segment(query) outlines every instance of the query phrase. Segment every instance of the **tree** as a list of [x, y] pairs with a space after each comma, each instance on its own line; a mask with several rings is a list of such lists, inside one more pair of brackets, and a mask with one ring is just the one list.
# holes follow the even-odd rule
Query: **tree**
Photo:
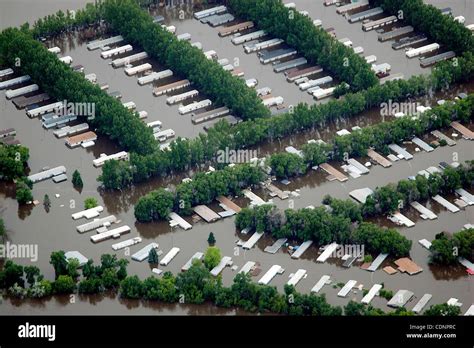
[[155, 265], [159, 263], [159, 258], [155, 248], [151, 248], [149, 252], [148, 258], [148, 262], [149, 264], [153, 264]]
[[76, 285], [73, 279], [68, 275], [61, 275], [54, 281], [53, 286], [54, 293], [59, 294], [66, 294], [73, 293], [76, 287]]
[[52, 288], [52, 284], [49, 280], [43, 279], [40, 281], [38, 281], [33, 284], [28, 290], [28, 296], [32, 298], [43, 298], [47, 296], [51, 295], [53, 289]]
[[214, 236], [213, 232], [210, 232], [208, 237], [207, 241], [209, 245], [210, 246], [214, 246], [216, 242], [215, 236]]
[[129, 262], [128, 260], [124, 259], [120, 259], [118, 262], [119, 270], [118, 268], [117, 275], [118, 279], [121, 281], [127, 277], [127, 266]]
[[32, 195], [31, 190], [24, 181], [18, 181], [16, 185], [16, 198], [19, 204], [25, 204], [33, 200], [33, 196]]
[[50, 264], [52, 264], [55, 271], [55, 278], [57, 279], [60, 275], [64, 275], [68, 274], [68, 263], [65, 256], [65, 252], [61, 250], [61, 251], [52, 252], [50, 258]]
[[42, 280], [42, 276], [38, 267], [34, 266], [25, 266], [24, 269], [25, 274], [27, 282], [31, 286], [38, 281]]
[[454, 233], [452, 237], [446, 233], [441, 233], [437, 234], [430, 248], [431, 253], [430, 258], [430, 262], [434, 264], [442, 264], [447, 265], [452, 264], [456, 264], [458, 257], [463, 257], [468, 259], [472, 259], [474, 255], [474, 229], [467, 229]]
[[349, 301], [349, 302], [344, 308], [344, 314], [347, 316], [360, 316], [365, 315], [366, 307], [364, 304], [355, 302], [353, 301]]
[[291, 153], [284, 152], [271, 155], [268, 161], [268, 165], [272, 168], [272, 172], [279, 178], [285, 178], [299, 174], [304, 173], [306, 169], [306, 166], [302, 158], [298, 155]]
[[74, 187], [79, 188], [83, 188], [83, 182], [80, 174], [78, 170], [76, 170], [73, 172], [72, 179], [72, 183]]
[[103, 286], [107, 289], [112, 289], [117, 287], [120, 285], [120, 281], [118, 277], [117, 270], [114, 268], [106, 268], [103, 272], [101, 278]]
[[0, 289], [7, 289], [16, 284], [22, 287], [24, 286], [24, 282], [23, 277], [24, 270], [23, 266], [15, 264], [12, 260], [7, 260], [5, 263], [2, 271], [0, 271]]
[[460, 315], [461, 311], [459, 307], [457, 306], [449, 305], [446, 303], [442, 303], [444, 304], [438, 304], [430, 306], [430, 308], [425, 311], [424, 314], [426, 316], [456, 316]]
[[85, 199], [84, 204], [85, 209], [90, 209], [98, 206], [98, 202], [96, 198], [90, 197], [89, 197]]
[[144, 287], [142, 281], [135, 275], [133, 276], [129, 276], [122, 281], [120, 287], [120, 295], [124, 298], [137, 299], [141, 298], [144, 292]]
[[90, 279], [83, 279], [78, 285], [78, 291], [79, 293], [90, 294], [95, 294], [100, 293], [104, 291], [104, 287], [100, 278], [92, 278]]
[[211, 270], [218, 265], [221, 259], [221, 255], [220, 250], [216, 247], [209, 247], [206, 252], [203, 261], [208, 270]]
[[80, 264], [78, 260], [74, 258], [67, 260], [68, 266], [67, 265], [68, 270], [67, 271], [69, 276], [74, 280], [76, 280], [79, 276], [78, 269], [80, 266]]

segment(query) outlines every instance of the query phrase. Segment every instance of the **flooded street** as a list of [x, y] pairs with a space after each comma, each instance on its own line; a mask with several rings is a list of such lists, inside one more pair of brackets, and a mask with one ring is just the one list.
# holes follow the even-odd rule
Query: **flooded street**
[[[69, 180], [58, 184], [49, 180], [34, 184], [33, 196], [41, 202], [45, 193], [50, 196], [52, 204], [49, 213], [41, 205], [18, 208], [13, 187], [0, 184], [0, 215], [6, 222], [8, 241], [17, 244], [37, 244], [39, 248], [38, 266], [49, 280], [54, 278], [53, 268], [49, 263], [50, 252], [58, 250], [76, 250], [99, 263], [101, 254], [112, 253], [130, 260], [128, 271], [142, 278], [152, 275], [149, 263], [132, 261], [127, 253], [113, 251], [111, 246], [116, 240], [109, 240], [94, 245], [90, 240], [91, 232], [79, 234], [75, 226], [85, 223], [85, 219], [73, 221], [70, 214], [82, 210], [85, 197], [95, 197], [104, 208], [100, 218], [113, 214], [133, 230], [118, 241], [138, 236], [143, 238], [143, 242], [130, 248], [132, 254], [151, 242], [156, 242], [165, 255], [172, 247], [180, 247], [180, 252], [169, 265], [159, 268], [178, 274], [183, 266], [196, 251], [206, 251], [208, 234], [212, 231], [223, 256], [230, 256], [239, 270], [247, 261], [258, 261], [261, 273], [252, 277], [255, 282], [273, 265], [278, 264], [286, 270], [270, 282], [282, 291], [291, 274], [301, 268], [307, 270], [307, 276], [296, 287], [299, 292], [308, 293], [322, 275], [330, 275], [333, 282], [322, 289], [331, 305], [344, 305], [354, 298], [360, 303], [362, 291], [351, 293], [345, 298], [338, 297], [333, 285], [353, 279], [367, 288], [382, 281], [388, 290], [406, 289], [415, 292], [415, 298], [406, 306], [410, 310], [424, 293], [434, 294], [430, 304], [443, 303], [453, 296], [463, 303], [462, 313], [474, 302], [474, 282], [461, 267], [434, 267], [428, 264], [429, 252], [417, 242], [421, 239], [433, 240], [438, 232], [458, 232], [466, 223], [474, 223], [474, 207], [469, 207], [453, 215], [435, 202], [426, 205], [439, 216], [435, 221], [423, 220], [409, 208], [402, 212], [417, 224], [411, 228], [396, 228], [413, 242], [410, 256], [424, 271], [414, 276], [399, 273], [390, 276], [381, 270], [369, 273], [355, 265], [348, 269], [341, 266], [341, 259], [330, 259], [324, 264], [316, 263], [318, 247], [313, 245], [299, 260], [292, 259], [285, 248], [273, 255], [262, 251], [275, 241], [265, 235], [253, 249], [245, 251], [235, 244], [240, 238], [249, 239], [235, 229], [233, 216], [211, 224], [203, 222], [193, 223], [192, 230], [172, 229], [167, 222], [141, 224], [136, 222], [133, 212], [137, 200], [152, 189], [179, 183], [186, 175], [152, 180], [121, 192], [101, 192], [96, 180], [102, 171], [91, 164], [101, 153], [112, 154], [122, 149], [102, 135], [94, 147], [71, 149], [41, 125], [41, 119], [30, 119], [5, 98], [5, 91], [0, 91], [0, 129], [15, 127], [19, 141], [30, 149], [29, 165], [33, 174], [45, 167], [64, 165], [70, 178], [76, 168], [81, 174], [85, 186], [81, 192], [76, 191]], [[86, 74], [95, 73], [99, 84], [107, 83], [110, 91], [121, 91], [123, 102], [135, 101], [138, 111], [148, 111], [146, 122], [161, 120], [164, 129], [174, 129], [177, 136], [192, 138], [198, 135], [206, 124], [192, 125], [191, 116], [178, 114], [178, 105], [166, 105], [166, 96], [153, 97], [151, 85], [139, 86], [135, 76], [128, 77], [121, 68], [115, 69], [100, 57], [100, 50], [88, 51], [84, 39], [76, 35], [49, 43], [49, 47], [60, 46], [63, 56], [70, 55], [74, 60], [73, 65], [82, 64]], [[405, 178], [442, 161], [453, 162], [456, 157], [459, 162], [474, 158], [473, 143], [459, 138], [455, 147], [441, 147], [430, 153], [415, 153], [412, 161], [397, 161], [389, 168], [373, 166], [369, 174], [343, 183], [326, 181], [326, 174], [309, 170], [306, 175], [292, 180], [288, 186], [275, 182], [283, 190], [300, 190], [300, 197], [293, 199], [295, 210], [310, 205], [318, 206], [325, 195], [347, 199], [351, 190], [368, 187], [373, 189]], [[245, 79], [255, 78], [259, 81], [258, 88], [271, 87], [273, 96], [284, 96], [286, 106], [302, 102], [315, 103], [313, 98], [294, 84], [289, 84], [282, 73], [274, 73], [271, 65], [262, 65], [255, 54], [246, 54], [241, 46], [232, 45], [230, 37], [218, 37], [218, 30], [193, 19], [191, 10], [186, 8], [184, 21], [180, 19], [177, 9], [160, 9], [157, 13], [165, 15], [165, 24], [177, 26], [177, 34], [191, 33], [191, 42], [201, 41], [204, 51], [215, 50], [220, 57], [237, 63], [245, 73]], [[0, 308], [2, 314], [187, 314], [197, 315], [245, 313], [208, 306], [173, 305], [142, 303], [103, 296], [99, 297], [79, 297], [75, 304], [70, 304], [66, 299], [58, 297], [43, 302], [29, 301], [20, 304], [10, 299], [3, 299]], [[364, 32], [360, 23], [352, 24], [336, 13], [336, 7], [324, 7], [321, 0], [294, 0], [298, 10], [307, 10], [312, 19], [322, 19], [324, 28], [334, 26], [338, 38], [348, 37], [357, 46], [365, 47], [364, 56], [376, 54], [378, 64], [386, 62], [392, 65], [392, 73], [403, 72], [406, 77], [431, 71], [420, 67], [418, 59], [408, 60], [403, 51], [393, 51], [389, 42], [379, 43], [376, 31]], [[87, 1], [75, 0], [58, 1], [0, 0], [0, 29], [21, 24], [60, 9], [83, 7]], [[379, 110], [371, 110], [345, 123], [331, 124], [319, 132], [310, 131], [256, 147], [260, 157], [281, 150], [291, 144], [297, 148], [311, 138], [331, 140], [335, 131], [358, 125], [362, 127], [382, 121]], [[466, 23], [474, 23], [474, 2], [461, 0], [451, 1], [426, 1], [441, 8], [451, 6], [454, 14], [466, 16]], [[425, 105], [434, 105], [436, 100], [452, 98], [459, 92], [474, 92], [474, 83], [457, 86], [446, 94], [442, 93], [419, 100]], [[228, 267], [222, 272], [223, 284], [230, 285], [236, 273]], [[371, 304], [389, 311], [384, 299], [376, 297]], [[290, 202], [274, 198], [274, 203], [281, 209], [287, 209]], [[152, 64], [155, 71], [163, 70], [155, 60], [145, 60]], [[245, 198], [240, 198], [235, 201], [242, 207], [250, 202]], [[392, 227], [396, 226], [384, 218], [377, 223]], [[255, 192], [265, 199], [271, 198], [261, 190]], [[15, 260], [27, 266], [30, 260]], [[451, 136], [452, 129], [442, 131]], [[424, 140], [434, 140], [431, 135]]]

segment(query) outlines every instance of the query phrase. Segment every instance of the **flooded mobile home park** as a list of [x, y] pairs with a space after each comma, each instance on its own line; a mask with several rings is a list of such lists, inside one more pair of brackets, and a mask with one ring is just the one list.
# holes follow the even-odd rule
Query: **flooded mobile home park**
[[[36, 117], [28, 117], [26, 113], [36, 108], [19, 108], [25, 99], [15, 99], [17, 106], [5, 96], [6, 88], [0, 92], [0, 130], [9, 130], [7, 137], [13, 137], [30, 150], [28, 175], [36, 175], [32, 193], [38, 201], [47, 193], [51, 199], [51, 207], [46, 211], [41, 204], [17, 205], [14, 183], [0, 182], [0, 214], [7, 228], [7, 239], [10, 243], [38, 245], [39, 252], [37, 264], [47, 279], [54, 279], [54, 271], [50, 264], [50, 253], [57, 250], [76, 250], [97, 262], [102, 254], [110, 253], [129, 260], [128, 272], [143, 279], [155, 273], [146, 261], [134, 261], [132, 255], [152, 243], [157, 243], [161, 261], [156, 269], [179, 274], [193, 255], [206, 252], [209, 232], [213, 232], [222, 256], [221, 263], [213, 271], [221, 276], [224, 285], [229, 286], [243, 265], [253, 281], [271, 285], [283, 293], [285, 284], [293, 284], [299, 292], [324, 294], [329, 304], [344, 306], [352, 299], [359, 303], [363, 299], [388, 312], [390, 305], [382, 296], [366, 296], [362, 290], [381, 284], [395, 293], [402, 288], [414, 293], [404, 305], [411, 310], [425, 294], [430, 294], [429, 304], [446, 303], [451, 297], [460, 300], [463, 315], [471, 305], [474, 292], [472, 278], [461, 263], [448, 267], [429, 264], [429, 252], [420, 240], [432, 241], [442, 231], [454, 233], [474, 224], [474, 209], [468, 201], [473, 192], [471, 187], [461, 194], [443, 195], [443, 199], [459, 210], [452, 210], [435, 197], [422, 204], [435, 218], [423, 218], [413, 204], [391, 221], [386, 216], [372, 217], [370, 221], [382, 226], [395, 228], [412, 243], [409, 259], [423, 270], [409, 275], [412, 265], [388, 255], [373, 273], [363, 268], [361, 259], [352, 260], [331, 254], [321, 263], [322, 246], [289, 240], [275, 246], [276, 253], [266, 251], [277, 241], [266, 233], [260, 236], [235, 229], [235, 215], [238, 209], [270, 201], [281, 210], [320, 206], [325, 194], [340, 199], [351, 199], [349, 193], [359, 189], [375, 189], [439, 167], [440, 162], [459, 163], [473, 159], [473, 144], [468, 132], [474, 129], [473, 123], [464, 123], [467, 131], [456, 124], [438, 131], [453, 142], [430, 151], [430, 144], [440, 139], [437, 133], [403, 142], [400, 153], [391, 147], [392, 160], [387, 160], [390, 166], [377, 165], [367, 157], [346, 161], [333, 161], [299, 176], [261, 186], [241, 196], [213, 200], [211, 204], [194, 207], [194, 216], [176, 216], [169, 221], [139, 223], [134, 216], [134, 207], [142, 196], [161, 187], [173, 187], [193, 176], [193, 172], [156, 177], [121, 190], [105, 190], [97, 180], [108, 158], [128, 161], [130, 155], [115, 141], [89, 127], [84, 117], [64, 121], [45, 118], [52, 111], [47, 108]], [[163, 148], [178, 137], [193, 139], [206, 132], [205, 126], [223, 117], [234, 116], [227, 106], [207, 95], [181, 76], [149, 55], [140, 47], [121, 38], [100, 42], [118, 36], [103, 25], [69, 33], [44, 41], [47, 48], [58, 48], [58, 58], [71, 57], [71, 66], [78, 66], [98, 85], [112, 95], [117, 95], [124, 106], [139, 112]], [[335, 75], [306, 61], [303, 55], [277, 37], [257, 34], [246, 42], [245, 36], [262, 30], [225, 9], [201, 13], [204, 9], [214, 9], [220, 4], [210, 4], [204, 7], [199, 2], [170, 0], [148, 10], [157, 22], [182, 40], [190, 43], [256, 90], [267, 88], [270, 94], [260, 97], [273, 116], [287, 112], [300, 103], [322, 104], [334, 99], [332, 89], [341, 83]], [[370, 9], [368, 5], [347, 8], [324, 5], [324, 1], [294, 0], [295, 11], [304, 11], [316, 23], [324, 28], [332, 27], [338, 41], [351, 48], [362, 47], [361, 57], [377, 56], [372, 70], [384, 69], [381, 79], [403, 73], [404, 80], [419, 74], [429, 75], [435, 65], [423, 64], [417, 59], [409, 59], [408, 51], [392, 49], [393, 39], [379, 39], [379, 34], [404, 26], [399, 22], [382, 21], [388, 14], [363, 14], [375, 22], [373, 28], [354, 16]], [[6, 297], [0, 305], [2, 313], [11, 314], [213, 314], [248, 314], [242, 310], [183, 304], [174, 305], [127, 300], [108, 294], [98, 296], [80, 296], [74, 306], [60, 296], [47, 300], [18, 300]], [[318, 140], [329, 142], [341, 131], [349, 132], [395, 119], [395, 115], [381, 116], [381, 107], [376, 107], [343, 121], [328, 121], [322, 128], [305, 130], [279, 139], [248, 147], [262, 158], [277, 152], [298, 152], [303, 145]], [[49, 1], [32, 3], [22, 0], [1, 3], [1, 30], [58, 11], [58, 3]], [[409, 100], [424, 107], [436, 107], [441, 100], [451, 100], [474, 92], [474, 80]], [[454, 16], [464, 16], [467, 24], [474, 23], [474, 4], [466, 1], [431, 1], [438, 9], [450, 7]], [[44, 91], [28, 91], [27, 96], [41, 95], [31, 102], [41, 108], [60, 101], [45, 99]], [[84, 185], [79, 191], [70, 184], [74, 170], [80, 171]], [[83, 200], [94, 196], [99, 202], [95, 211], [83, 210]], [[82, 8], [87, 1], [72, 0], [61, 5], [63, 10]], [[441, 50], [414, 52], [434, 56], [445, 52]], [[5, 73], [0, 83], [22, 75]], [[399, 270], [391, 275], [382, 269], [388, 266]], [[425, 41], [411, 48], [416, 49], [435, 42]], [[15, 88], [29, 86], [34, 82], [22, 81]], [[29, 265], [29, 259], [18, 259], [18, 264]], [[402, 37], [419, 35], [408, 30]], [[406, 222], [403, 227], [392, 221]], [[213, 171], [207, 166], [200, 169]], [[293, 4], [285, 0], [290, 9]]]

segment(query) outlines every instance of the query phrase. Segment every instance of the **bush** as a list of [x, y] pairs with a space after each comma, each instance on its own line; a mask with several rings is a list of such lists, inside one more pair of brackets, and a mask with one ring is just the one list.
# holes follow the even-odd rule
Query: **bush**
[[69, 294], [74, 292], [76, 288], [76, 285], [73, 279], [73, 278], [68, 275], [60, 275], [53, 284], [53, 287], [54, 293], [59, 294]]
[[84, 207], [85, 209], [89, 209], [94, 208], [98, 206], [98, 202], [96, 198], [90, 197], [89, 197], [85, 199], [84, 203]]

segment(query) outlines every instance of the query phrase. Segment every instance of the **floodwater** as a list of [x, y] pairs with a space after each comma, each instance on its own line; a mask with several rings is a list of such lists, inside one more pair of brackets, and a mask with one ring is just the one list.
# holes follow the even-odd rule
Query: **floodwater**
[[[79, 235], [74, 227], [86, 221], [72, 221], [70, 214], [81, 210], [86, 197], [96, 197], [106, 210], [100, 216], [112, 214], [132, 228], [132, 232], [120, 239], [124, 240], [140, 235], [144, 242], [130, 248], [132, 253], [154, 240], [166, 254], [174, 245], [181, 251], [167, 267], [159, 267], [177, 274], [186, 261], [197, 251], [206, 251], [208, 232], [213, 231], [223, 255], [232, 256], [235, 265], [240, 268], [248, 260], [260, 262], [261, 273], [251, 278], [256, 281], [275, 263], [286, 269], [283, 275], [277, 275], [271, 283], [281, 291], [290, 274], [301, 268], [307, 270], [308, 276], [296, 286], [299, 291], [308, 293], [322, 275], [329, 274], [334, 282], [322, 289], [331, 304], [345, 305], [352, 297], [360, 301], [363, 292], [351, 293], [345, 300], [336, 296], [338, 290], [331, 285], [355, 279], [366, 288], [382, 281], [389, 290], [407, 289], [413, 291], [418, 299], [425, 293], [434, 294], [430, 304], [444, 302], [451, 297], [457, 297], [463, 303], [462, 312], [473, 302], [473, 281], [458, 267], [438, 268], [428, 265], [428, 252], [417, 243], [424, 238], [431, 240], [441, 231], [457, 232], [467, 223], [474, 223], [474, 209], [470, 207], [454, 215], [433, 202], [429, 203], [439, 218], [433, 221], [422, 220], [410, 210], [402, 211], [417, 224], [411, 228], [397, 228], [413, 242], [411, 257], [424, 271], [414, 277], [400, 273], [390, 276], [379, 270], [371, 273], [354, 266], [348, 270], [340, 266], [340, 260], [331, 259], [325, 264], [316, 263], [317, 247], [310, 248], [300, 260], [292, 260], [284, 248], [274, 255], [262, 252], [264, 248], [274, 242], [269, 237], [262, 238], [253, 250], [244, 251], [235, 245], [239, 238], [248, 239], [235, 230], [233, 217], [209, 225], [203, 222], [193, 223], [192, 230], [171, 229], [166, 222], [143, 224], [136, 223], [133, 214], [133, 206], [140, 196], [152, 189], [180, 182], [181, 176], [153, 180], [122, 192], [100, 192], [96, 180], [101, 171], [92, 166], [92, 160], [102, 153], [110, 154], [119, 151], [118, 146], [101, 136], [95, 146], [86, 150], [81, 148], [71, 150], [65, 146], [64, 139], [56, 139], [51, 131], [43, 130], [39, 119], [30, 119], [5, 98], [0, 94], [0, 129], [12, 127], [17, 130], [17, 138], [30, 149], [30, 167], [33, 174], [45, 166], [65, 165], [69, 175], [77, 168], [81, 173], [85, 185], [81, 193], [73, 189], [70, 180], [56, 185], [50, 180], [36, 184], [33, 191], [34, 197], [39, 200], [47, 193], [53, 202], [48, 214], [41, 204], [35, 207], [18, 208], [12, 188], [7, 185], [0, 186], [0, 214], [5, 221], [9, 242], [17, 244], [38, 244], [39, 258], [36, 264], [49, 279], [55, 275], [48, 259], [53, 250], [77, 250], [98, 262], [102, 253], [113, 253], [111, 240], [92, 245], [89, 233]], [[440, 148], [431, 153], [417, 153], [412, 161], [397, 161], [389, 170], [376, 165], [368, 175], [342, 183], [326, 181], [324, 173], [311, 171], [306, 175], [294, 180], [286, 187], [278, 183], [281, 188], [299, 191], [300, 197], [293, 199], [294, 209], [320, 204], [325, 193], [340, 198], [349, 198], [348, 192], [356, 188], [381, 186], [404, 178], [441, 161], [452, 162], [455, 155], [460, 162], [474, 157], [472, 143], [460, 139], [456, 146]], [[171, 107], [166, 104], [166, 96], [154, 97], [150, 86], [138, 86], [135, 77], [127, 77], [121, 69], [115, 69], [107, 64], [111, 61], [101, 59], [99, 51], [87, 51], [83, 37], [74, 36], [49, 44], [61, 46], [62, 54], [73, 56], [74, 64], [83, 64], [86, 73], [96, 73], [99, 83], [108, 83], [111, 91], [120, 91], [123, 95], [122, 102], [135, 101], [138, 111], [145, 110], [149, 114], [147, 122], [162, 120], [164, 128], [173, 128], [179, 136], [193, 137], [202, 131], [202, 126], [193, 126], [188, 115], [179, 115], [176, 105]], [[308, 94], [287, 83], [282, 74], [275, 74], [270, 66], [261, 65], [255, 54], [246, 55], [242, 47], [233, 45], [228, 38], [219, 38], [217, 30], [192, 19], [191, 11], [185, 7], [185, 20], [179, 20], [179, 11], [175, 9], [160, 9], [159, 13], [165, 14], [167, 25], [176, 25], [178, 34], [188, 32], [192, 34], [192, 42], [201, 41], [205, 50], [215, 50], [221, 58], [228, 58], [232, 63], [237, 58], [246, 78], [258, 78], [260, 87], [270, 86], [274, 94], [283, 96], [287, 105], [302, 101], [314, 103]], [[28, 301], [22, 305], [5, 298], [0, 308], [1, 313], [101, 314], [237, 314], [210, 306], [197, 306], [150, 304], [119, 300], [106, 296], [81, 298], [73, 305], [63, 298], [55, 298], [48, 301]], [[356, 46], [364, 46], [365, 54], [376, 54], [379, 62], [389, 62], [392, 66], [392, 73], [403, 72], [408, 76], [422, 72], [417, 60], [407, 60], [403, 52], [395, 51], [377, 41], [375, 32], [366, 33], [359, 28], [360, 24], [350, 24], [331, 7], [325, 7], [318, 2], [301, 0], [296, 2], [298, 10], [308, 10], [312, 19], [322, 18], [324, 27], [334, 26], [339, 38], [349, 37]], [[41, 2], [21, 1], [3, 1], [0, 5], [1, 20], [0, 28], [19, 24], [44, 14], [54, 12], [60, 8], [81, 8], [86, 1], [50, 1]], [[345, 123], [331, 124], [320, 132], [310, 132], [259, 146], [260, 155], [283, 150], [289, 143], [297, 147], [312, 138], [330, 139], [336, 130], [357, 125], [362, 127], [382, 121], [379, 110], [372, 110]], [[455, 15], [463, 14], [468, 24], [474, 21], [473, 4], [468, 1], [435, 1], [438, 7], [452, 7]], [[473, 84], [457, 87], [446, 95], [439, 94], [422, 100], [425, 105], [433, 104], [437, 99], [451, 97], [461, 91], [473, 91]], [[148, 264], [130, 261], [129, 274], [136, 274], [143, 278], [152, 274]], [[227, 267], [222, 274], [224, 284], [230, 284], [236, 272]], [[291, 203], [274, 198], [274, 203], [283, 210]], [[386, 310], [385, 300], [375, 297], [373, 304]], [[240, 198], [235, 201], [242, 206], [248, 204], [248, 199]], [[380, 219], [381, 224], [394, 227], [388, 220]], [[30, 264], [29, 260], [19, 259], [19, 264]], [[416, 299], [406, 305], [410, 309], [416, 304]], [[151, 61], [156, 72], [160, 67], [156, 62]], [[265, 199], [269, 198], [265, 192], [257, 191]], [[120, 250], [118, 257], [130, 257]]]

